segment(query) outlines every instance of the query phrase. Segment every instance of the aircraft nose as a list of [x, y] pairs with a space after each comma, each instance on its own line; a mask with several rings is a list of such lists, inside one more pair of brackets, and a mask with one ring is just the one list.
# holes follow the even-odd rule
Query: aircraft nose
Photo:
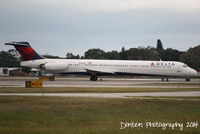
[[190, 70], [190, 74], [193, 76], [196, 76], [197, 75], [197, 71], [191, 68]]

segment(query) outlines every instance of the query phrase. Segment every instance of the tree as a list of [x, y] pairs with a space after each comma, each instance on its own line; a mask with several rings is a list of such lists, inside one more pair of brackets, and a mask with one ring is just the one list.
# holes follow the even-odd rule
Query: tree
[[168, 49], [161, 51], [163, 52], [159, 54], [161, 54], [161, 59], [165, 61], [180, 61], [180, 59], [182, 52], [179, 51], [171, 48], [166, 48]]
[[14, 57], [20, 60], [19, 57], [19, 55], [16, 49], [11, 49], [7, 51], [9, 52], [7, 53], [9, 53]]
[[20, 61], [18, 57], [15, 57], [17, 56], [13, 54], [13, 50], [9, 50], [8, 52], [2, 51], [0, 53], [0, 67], [19, 67], [20, 65]]
[[114, 60], [120, 59], [120, 57], [118, 51], [110, 51], [112, 52], [107, 52], [104, 54], [104, 58], [107, 59], [116, 59]]
[[156, 48], [146, 47], [148, 48], [140, 47], [138, 48], [130, 48], [128, 51], [128, 60], [159, 60], [159, 57], [160, 59], [158, 52], [154, 49]]
[[156, 46], [157, 51], [159, 51], [163, 50], [163, 46], [161, 40], [159, 38], [157, 41], [157, 48]]
[[78, 55], [75, 56], [73, 53], [69, 53], [69, 51], [66, 55], [66, 59], [80, 59], [80, 56]]
[[185, 63], [191, 67], [197, 70], [200, 70], [200, 45], [189, 49], [187, 52], [182, 54], [181, 57], [181, 61]]
[[128, 59], [127, 50], [126, 52], [125, 47], [122, 47], [121, 52], [119, 54], [121, 60], [127, 60]]
[[88, 59], [104, 59], [105, 57], [105, 52], [103, 50], [99, 49], [90, 49], [84, 53], [85, 58]]

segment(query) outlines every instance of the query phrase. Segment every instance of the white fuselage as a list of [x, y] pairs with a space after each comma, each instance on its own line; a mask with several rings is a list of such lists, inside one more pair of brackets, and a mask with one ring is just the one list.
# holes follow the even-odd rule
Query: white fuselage
[[98, 60], [70, 59], [40, 59], [42, 60], [37, 60], [25, 61], [21, 62], [21, 66], [24, 66], [34, 68], [41, 69], [41, 67], [47, 71], [53, 73], [93, 73], [102, 74], [100, 73], [109, 74], [118, 74], [122, 73], [126, 74], [149, 75], [170, 76], [194, 76], [198, 73], [195, 70], [189, 67], [185, 64], [180, 62], [170, 61], [152, 61], [124, 60]]

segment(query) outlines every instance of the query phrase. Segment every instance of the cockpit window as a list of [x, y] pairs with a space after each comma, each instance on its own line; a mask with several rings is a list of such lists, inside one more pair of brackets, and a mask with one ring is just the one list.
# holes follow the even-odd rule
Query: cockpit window
[[185, 63], [183, 66], [184, 68], [188, 67]]

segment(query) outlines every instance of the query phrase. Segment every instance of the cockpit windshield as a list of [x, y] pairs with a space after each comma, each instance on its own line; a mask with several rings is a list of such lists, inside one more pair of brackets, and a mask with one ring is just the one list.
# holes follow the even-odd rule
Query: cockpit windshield
[[183, 66], [184, 68], [188, 67], [185, 63]]

